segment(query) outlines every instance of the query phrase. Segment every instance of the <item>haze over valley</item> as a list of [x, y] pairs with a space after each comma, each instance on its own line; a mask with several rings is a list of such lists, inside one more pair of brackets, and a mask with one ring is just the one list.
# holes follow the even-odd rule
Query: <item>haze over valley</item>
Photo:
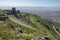
[[[45, 19], [47, 19], [51, 21], [53, 21], [60, 22], [60, 8], [58, 7], [16, 7], [16, 9], [21, 11], [24, 12], [29, 13], [36, 14], [41, 17]], [[8, 9], [8, 10], [12, 8], [10, 7], [0, 7], [0, 9]]]

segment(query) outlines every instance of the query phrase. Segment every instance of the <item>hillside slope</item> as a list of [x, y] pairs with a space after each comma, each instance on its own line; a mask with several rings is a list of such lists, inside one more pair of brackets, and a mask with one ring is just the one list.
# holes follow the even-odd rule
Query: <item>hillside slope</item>
[[[55, 32], [57, 30], [54, 30], [53, 25], [51, 24], [55, 24], [50, 21], [43, 19], [38, 16], [34, 14], [29, 14], [22, 12], [18, 15], [22, 16], [22, 18], [18, 18], [20, 19], [16, 18], [14, 15], [10, 15], [9, 14], [8, 19], [7, 18], [5, 22], [3, 23], [6, 23], [1, 26], [0, 27], [0, 39], [5, 40], [60, 40], [60, 36]], [[56, 25], [54, 25], [54, 26], [55, 26]], [[59, 32], [59, 31], [58, 30], [58, 32]]]

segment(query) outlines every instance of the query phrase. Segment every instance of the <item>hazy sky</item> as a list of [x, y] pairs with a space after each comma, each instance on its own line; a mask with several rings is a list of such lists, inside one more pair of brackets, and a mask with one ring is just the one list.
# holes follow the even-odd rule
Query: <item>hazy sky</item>
[[16, 7], [22, 7], [20, 6], [26, 7], [24, 6], [31, 7], [60, 7], [60, 0], [0, 0], [0, 7], [10, 7], [8, 6], [13, 7], [13, 6]]

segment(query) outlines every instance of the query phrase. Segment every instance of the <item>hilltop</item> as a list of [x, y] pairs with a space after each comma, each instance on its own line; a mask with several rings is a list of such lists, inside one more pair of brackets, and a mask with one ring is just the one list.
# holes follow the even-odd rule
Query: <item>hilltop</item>
[[23, 12], [19, 12], [21, 11], [14, 9], [16, 8], [12, 8], [12, 10], [0, 10], [0, 39], [3, 40], [60, 40], [60, 29], [59, 25], [60, 27], [59, 23], [48, 21], [50, 20], [43, 19], [38, 16], [34, 14]]

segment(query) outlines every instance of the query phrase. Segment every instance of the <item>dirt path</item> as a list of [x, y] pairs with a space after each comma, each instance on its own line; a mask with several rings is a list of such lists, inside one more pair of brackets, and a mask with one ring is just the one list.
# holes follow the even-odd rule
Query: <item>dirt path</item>
[[56, 29], [54, 25], [53, 24], [53, 28], [56, 33], [60, 36], [60, 34]]

